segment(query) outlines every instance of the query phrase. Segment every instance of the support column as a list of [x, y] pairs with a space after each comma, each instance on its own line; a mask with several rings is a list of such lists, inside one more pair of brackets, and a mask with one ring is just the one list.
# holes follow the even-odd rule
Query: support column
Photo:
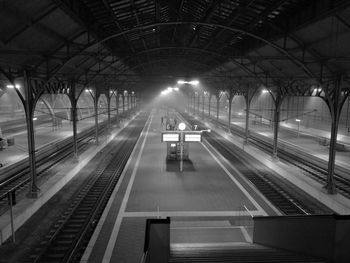
[[73, 127], [73, 148], [74, 158], [75, 160], [79, 160], [78, 152], [77, 137], [77, 104], [76, 93], [75, 84], [72, 80], [70, 87], [70, 92], [69, 96], [71, 104], [71, 115]]
[[208, 100], [208, 115], [210, 119], [211, 113], [211, 95], [209, 92], [208, 97], [209, 95]]
[[246, 95], [245, 94], [246, 110], [246, 119], [245, 136], [245, 142], [247, 145], [249, 138], [249, 120], [250, 106], [251, 100], [249, 96], [250, 95], [249, 92], [249, 88]]
[[232, 107], [231, 102], [232, 104], [232, 98], [230, 98], [229, 101], [229, 105], [228, 120], [228, 132], [231, 132], [231, 119], [232, 111]]
[[119, 95], [117, 91], [115, 95], [116, 97], [116, 121], [118, 125], [119, 119]]
[[197, 95], [197, 116], [199, 117], [200, 113], [200, 109], [199, 111], [200, 105], [200, 96], [198, 92]]
[[33, 91], [31, 86], [29, 73], [24, 69], [24, 78], [25, 100], [25, 108], [27, 127], [28, 151], [29, 155], [30, 177], [31, 179], [30, 184], [30, 188], [28, 194], [28, 198], [37, 198], [39, 194], [40, 190], [37, 185], [36, 163], [35, 148], [35, 143], [34, 128], [33, 121], [35, 106], [35, 99], [33, 96]]
[[218, 122], [219, 120], [219, 114], [220, 100], [220, 95], [218, 95], [216, 96], [217, 102], [217, 115], [216, 118]]
[[331, 125], [331, 134], [329, 152], [328, 170], [327, 177], [326, 185], [324, 187], [327, 191], [327, 193], [332, 194], [336, 194], [336, 188], [334, 180], [335, 159], [336, 155], [336, 148], [338, 128], [340, 115], [342, 106], [341, 101], [341, 87], [342, 77], [338, 76], [335, 83], [334, 92], [333, 98], [328, 103], [330, 110], [332, 122]]
[[128, 103], [127, 107], [129, 111], [130, 109], [130, 94], [128, 94], [127, 99], [127, 105]]
[[99, 95], [96, 87], [95, 86], [94, 102], [95, 119], [95, 138], [97, 146], [99, 144], [99, 140], [98, 135], [99, 137], [98, 128], [98, 103]]
[[187, 100], [187, 109], [188, 113], [190, 113], [190, 109], [191, 99], [190, 95], [188, 93]]
[[107, 106], [108, 122], [108, 133], [111, 133], [111, 117], [110, 110], [111, 100], [111, 96], [108, 88]]
[[125, 96], [123, 93], [122, 97], [122, 101], [123, 105], [122, 104], [123, 114], [125, 111]]
[[205, 96], [203, 93], [202, 99], [203, 97], [202, 104], [202, 119], [204, 119], [204, 106], [205, 100]]
[[278, 139], [278, 135], [280, 118], [280, 109], [282, 101], [282, 98], [279, 91], [278, 91], [277, 95], [274, 101], [275, 102], [274, 121], [274, 125], [273, 130], [274, 128], [273, 148], [273, 157], [276, 158], [277, 158]]
[[231, 124], [232, 108], [232, 101], [234, 97], [234, 91], [230, 90], [229, 91], [229, 95], [228, 100], [229, 106], [228, 110], [229, 108], [228, 115], [228, 131], [230, 134], [231, 130]]
[[191, 106], [193, 114], [195, 114], [195, 94], [193, 94], [192, 98], [191, 96], [191, 100], [192, 108]]

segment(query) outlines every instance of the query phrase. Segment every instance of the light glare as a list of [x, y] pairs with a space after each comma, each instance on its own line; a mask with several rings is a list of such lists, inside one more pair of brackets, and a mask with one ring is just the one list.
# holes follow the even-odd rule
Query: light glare
[[184, 129], [185, 131], [186, 125], [186, 124], [182, 122], [181, 123], [180, 122], [178, 126], [179, 130], [183, 131]]

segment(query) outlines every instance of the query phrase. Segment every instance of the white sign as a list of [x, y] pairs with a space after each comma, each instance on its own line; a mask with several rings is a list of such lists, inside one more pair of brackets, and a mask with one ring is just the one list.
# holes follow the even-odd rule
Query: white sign
[[202, 140], [202, 135], [199, 133], [194, 134], [186, 133], [185, 132], [184, 141], [187, 142], [201, 142]]
[[179, 142], [180, 140], [180, 134], [178, 133], [162, 133], [162, 142]]

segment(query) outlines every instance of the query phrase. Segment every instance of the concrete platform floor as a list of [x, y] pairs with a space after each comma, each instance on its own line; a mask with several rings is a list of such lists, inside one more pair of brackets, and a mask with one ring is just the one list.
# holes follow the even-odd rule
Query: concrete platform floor
[[[292, 146], [326, 161], [328, 161], [329, 155], [329, 147], [321, 145], [318, 141], [322, 138], [330, 138], [330, 131], [326, 131], [312, 128], [300, 126], [299, 131], [299, 137], [297, 127], [290, 124], [282, 123], [281, 122], [279, 132], [279, 140]], [[250, 121], [249, 129], [263, 136], [273, 139], [273, 127], [265, 124], [260, 124], [258, 121], [255, 125]], [[350, 170], [350, 151], [336, 151], [336, 165]], [[245, 129], [245, 117], [240, 117], [234, 116], [230, 119], [232, 124]], [[350, 133], [349, 136], [343, 135], [338, 135], [338, 143], [346, 145], [347, 148], [350, 148]], [[228, 119], [228, 114], [220, 114], [219, 117], [220, 121], [227, 125]], [[216, 112], [211, 112], [211, 118], [216, 119]], [[208, 111], [205, 110], [205, 118], [208, 118]], [[202, 113], [200, 109], [199, 118], [200, 120], [202, 117]]]
[[26, 262], [31, 252], [45, 236], [52, 223], [58, 219], [63, 211], [69, 206], [71, 201], [78, 192], [77, 191], [82, 183], [85, 182], [86, 177], [100, 165], [105, 157], [112, 149], [108, 150], [108, 142], [118, 135], [119, 131], [128, 124], [130, 120], [126, 120], [120, 127], [113, 130], [107, 141], [101, 141], [99, 145], [92, 144], [85, 152], [80, 153], [79, 162], [68, 160], [58, 165], [52, 172], [51, 177], [47, 180], [39, 180], [40, 196], [36, 199], [25, 198], [19, 201], [14, 208], [14, 224], [16, 231], [16, 243], [14, 244], [7, 238], [11, 236], [10, 220], [9, 211], [0, 216], [0, 262], [17, 262], [19, 263]]
[[[191, 143], [189, 152], [190, 162], [185, 163], [183, 172], [173, 167], [168, 170], [166, 158], [166, 144], [161, 142], [161, 132], [163, 128], [160, 122], [162, 113], [153, 111], [151, 116], [122, 176], [90, 242], [81, 262], [140, 262], [143, 246], [146, 218], [171, 217], [171, 240], [172, 244], [185, 243], [196, 243], [201, 242], [218, 244], [250, 241], [248, 231], [236, 222], [249, 217], [249, 213], [255, 215], [276, 215], [277, 213], [272, 206], [251, 188], [246, 182], [242, 182], [237, 171], [224, 164], [222, 159], [201, 143]], [[244, 206], [248, 209], [250, 213], [245, 210]]]
[[[349, 199], [338, 193], [331, 195], [326, 192], [323, 185], [311, 178], [304, 175], [301, 171], [278, 160], [249, 144], [247, 146], [244, 142], [243, 139], [228, 133], [226, 128], [215, 125], [210, 119], [205, 119], [203, 122], [207, 124], [209, 128], [213, 129], [224, 137], [232, 142], [237, 146], [256, 159], [259, 164], [273, 170], [282, 178], [287, 180], [317, 200], [337, 213], [342, 214], [350, 214], [350, 203]], [[313, 143], [309, 136], [305, 139], [304, 144], [298, 142], [297, 146], [307, 151], [310, 144], [316, 148], [315, 153], [319, 154], [319, 151], [326, 155], [328, 161], [328, 151], [326, 154], [324, 149], [319, 149], [323, 147]], [[339, 159], [337, 164], [342, 166], [347, 169], [349, 168], [349, 159], [346, 157], [348, 153], [342, 155], [337, 153], [338, 157], [341, 156], [345, 159], [346, 163], [340, 163]], [[199, 121], [202, 121], [201, 117], [194, 115], [193, 116], [198, 118]], [[283, 131], [281, 132], [285, 134], [287, 132]], [[349, 177], [350, 179], [350, 172]]]
[[[28, 153], [27, 130], [11, 134], [4, 134], [4, 138], [14, 138], [15, 142], [15, 146], [8, 146], [1, 150], [0, 151], [0, 163], [2, 163], [4, 167], [8, 166], [21, 160], [28, 157]], [[72, 125], [69, 121], [63, 121], [62, 126], [54, 130], [52, 128], [50, 125], [40, 125], [35, 128], [35, 144], [37, 150], [44, 146], [61, 140], [73, 136]], [[93, 118], [89, 118], [78, 122], [77, 129], [78, 133], [88, 128], [93, 127], [95, 123]], [[99, 120], [102, 122], [105, 118]]]

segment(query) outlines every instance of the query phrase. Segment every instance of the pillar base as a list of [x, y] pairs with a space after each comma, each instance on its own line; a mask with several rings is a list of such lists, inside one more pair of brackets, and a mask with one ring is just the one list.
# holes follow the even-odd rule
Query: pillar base
[[75, 163], [79, 163], [80, 160], [78, 155], [74, 155], [72, 159], [73, 162]]
[[274, 162], [275, 160], [276, 162], [279, 161], [279, 158], [277, 154], [273, 154], [272, 158]]
[[328, 181], [324, 187], [323, 185], [323, 189], [325, 189], [328, 194], [332, 194], [332, 195], [337, 193], [337, 191], [334, 183], [328, 183]]
[[37, 186], [35, 189], [31, 189], [26, 195], [27, 198], [34, 199], [38, 198], [40, 193], [40, 190]]

